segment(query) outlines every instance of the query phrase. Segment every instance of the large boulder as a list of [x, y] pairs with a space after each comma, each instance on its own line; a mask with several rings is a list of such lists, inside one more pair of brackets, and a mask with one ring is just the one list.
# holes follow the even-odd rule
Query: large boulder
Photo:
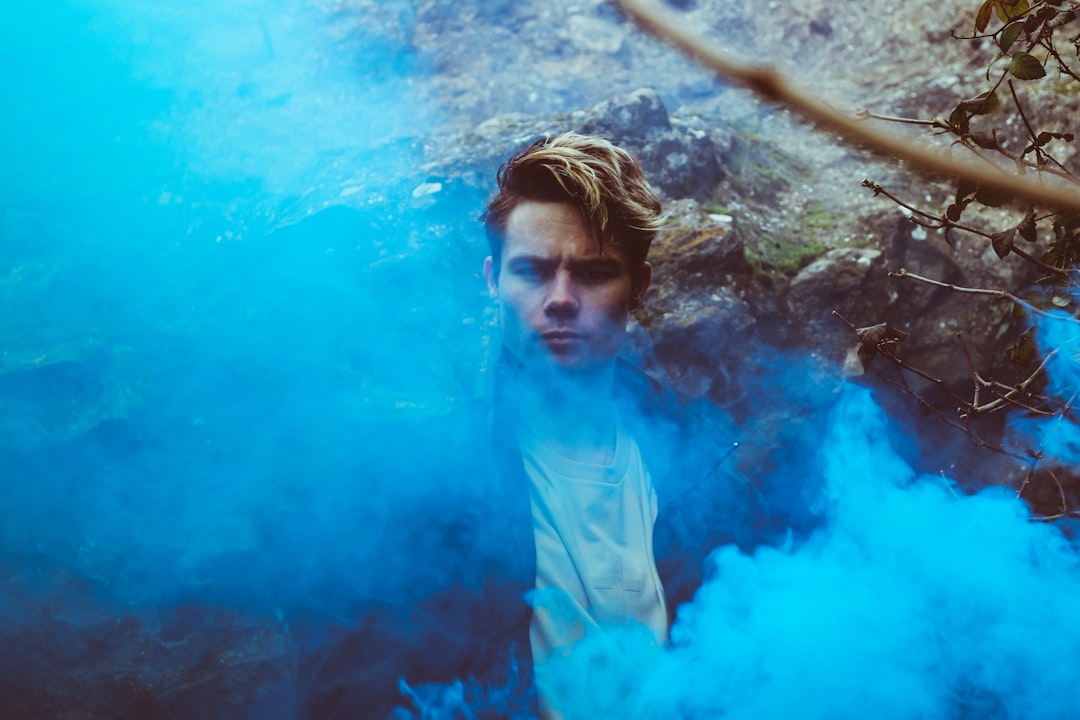
[[640, 89], [596, 105], [585, 113], [577, 125], [581, 132], [605, 136], [636, 153], [653, 185], [668, 198], [692, 198], [704, 201], [710, 198], [722, 176], [718, 150], [707, 131], [671, 117], [657, 92], [651, 89]]
[[537, 116], [515, 113], [494, 116], [463, 133], [449, 133], [433, 137], [424, 145], [428, 163], [421, 169], [425, 176], [417, 181], [448, 186], [463, 182], [490, 194], [495, 188], [495, 176], [499, 166], [515, 152], [537, 139], [569, 131], [601, 135], [634, 153], [639, 159], [651, 183], [665, 199], [693, 198], [703, 202], [708, 200], [723, 177], [721, 162], [728, 148], [717, 145], [716, 139], [732, 139], [729, 132], [713, 132], [696, 117], [672, 117], [656, 90], [640, 89], [604, 101], [586, 109], [555, 116]]

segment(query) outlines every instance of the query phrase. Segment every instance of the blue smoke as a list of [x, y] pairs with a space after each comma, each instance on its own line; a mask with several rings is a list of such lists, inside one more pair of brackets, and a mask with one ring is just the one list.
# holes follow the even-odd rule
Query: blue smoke
[[1071, 409], [1080, 390], [1080, 365], [1077, 361], [1080, 350], [1080, 333], [1077, 328], [1077, 319], [1062, 311], [1054, 311], [1047, 314], [1034, 314], [1032, 323], [1036, 331], [1035, 337], [1041, 357], [1045, 357], [1046, 392], [1051, 397], [1065, 404], [1066, 410], [1051, 416], [1028, 416], [1017, 418], [1010, 426], [1009, 446], [1016, 452], [1036, 453], [1046, 467], [1073, 466], [1080, 462], [1080, 428]]
[[890, 446], [888, 421], [867, 390], [851, 387], [845, 391], [822, 438], [821, 462], [828, 482], [826, 523], [807, 539], [746, 554], [732, 547], [720, 548], [710, 557], [716, 574], [679, 613], [669, 649], [633, 645], [634, 637], [597, 639], [576, 650], [563, 669], [568, 717], [777, 718], [781, 717], [988, 718], [1065, 718], [1075, 713], [1074, 687], [1080, 630], [1072, 599], [1080, 589], [1080, 565], [1074, 544], [1054, 525], [1032, 522], [1023, 502], [1010, 491], [990, 489], [969, 497], [944, 478], [918, 477]]
[[8, 9], [1, 25], [0, 144], [0, 319], [0, 525], [0, 716], [45, 717], [72, 705], [103, 717], [296, 717], [304, 700], [297, 658], [326, 642], [321, 627], [351, 623], [376, 594], [408, 579], [415, 563], [389, 536], [429, 488], [405, 472], [392, 473], [373, 458], [395, 444], [408, 452], [388, 421], [441, 414], [451, 402], [477, 393], [490, 344], [480, 267], [485, 251], [474, 220], [483, 199], [463, 192], [455, 208], [419, 208], [411, 190], [424, 179], [415, 134], [437, 120], [410, 83], [425, 67], [403, 38], [307, 3], [280, 1], [154, 5], [74, 0]]
[[365, 475], [364, 457], [378, 441], [378, 423], [394, 414], [437, 415], [452, 399], [475, 393], [488, 331], [481, 317], [485, 294], [477, 273], [485, 253], [474, 220], [483, 198], [467, 198], [453, 211], [423, 211], [409, 204], [421, 158], [413, 134], [434, 120], [407, 82], [424, 67], [405, 42], [308, 4], [272, 1], [141, 6], [118, 2], [62, 2], [9, 9], [0, 37], [6, 71], [2, 86], [0, 201], [4, 301], [0, 371], [0, 467], [6, 494], [0, 513], [0, 554], [6, 562], [89, 578], [102, 595], [127, 607], [196, 599], [271, 610], [317, 603], [343, 613], [370, 565], [370, 521], [379, 517], [384, 487]]
[[[57, 671], [92, 657], [121, 668], [140, 667], [138, 638], [154, 637], [172, 649], [199, 631], [222, 635], [219, 663], [235, 655], [237, 632], [251, 655], [283, 659], [281, 688], [234, 711], [237, 717], [294, 717], [295, 646], [325, 642], [306, 617], [348, 621], [387, 585], [439, 569], [407, 555], [393, 530], [440, 501], [426, 456], [398, 420], [436, 416], [481, 388], [493, 341], [479, 267], [485, 251], [473, 220], [484, 198], [465, 195], [452, 208], [426, 209], [410, 195], [423, 178], [415, 138], [440, 119], [411, 82], [427, 70], [404, 38], [309, 5], [285, 0], [167, 5], [59, 0], [8, 8], [0, 31], [0, 281], [0, 474], [1, 694], [9, 698], [59, 678], [51, 697], [71, 695], [72, 675]], [[670, 650], [644, 645], [633, 635], [583, 645], [565, 677], [568, 694], [589, 703], [567, 716], [680, 717], [1070, 717], [1080, 634], [1070, 603], [1079, 590], [1075, 551], [1056, 526], [1031, 523], [1020, 501], [1001, 491], [964, 497], [946, 480], [916, 477], [889, 439], [886, 421], [864, 390], [849, 389], [834, 409], [821, 455], [793, 452], [773, 458], [792, 498], [812, 505], [827, 523], [776, 548], [716, 550], [710, 561], [716, 575], [680, 613]], [[99, 688], [78, 688], [87, 706], [118, 716], [152, 717], [143, 707], [123, 705]], [[202, 657], [193, 657], [184, 681], [211, 696]], [[806, 406], [825, 402], [796, 381], [788, 393]], [[406, 25], [408, 3], [380, 8]], [[217, 697], [248, 698], [244, 688], [224, 687]], [[384, 465], [392, 449], [412, 467]], [[159, 716], [201, 716], [196, 705]], [[247, 631], [260, 624], [277, 630], [271, 639]]]

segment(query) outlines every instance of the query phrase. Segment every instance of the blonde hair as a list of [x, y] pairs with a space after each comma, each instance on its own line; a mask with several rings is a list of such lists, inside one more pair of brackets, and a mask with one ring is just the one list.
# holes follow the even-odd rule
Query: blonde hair
[[499, 267], [507, 220], [512, 211], [523, 201], [569, 202], [577, 207], [602, 248], [605, 242], [616, 242], [624, 248], [630, 268], [634, 271], [644, 264], [650, 246], [663, 219], [660, 202], [645, 177], [639, 162], [632, 154], [603, 138], [569, 132], [557, 136], [540, 139], [513, 155], [498, 171], [498, 192], [488, 205], [483, 220], [496, 272]]

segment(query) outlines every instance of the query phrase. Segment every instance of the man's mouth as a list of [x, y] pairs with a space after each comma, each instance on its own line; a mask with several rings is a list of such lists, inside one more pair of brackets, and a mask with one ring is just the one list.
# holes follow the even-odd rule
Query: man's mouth
[[542, 333], [541, 337], [548, 347], [552, 350], [557, 352], [562, 351], [567, 351], [578, 343], [581, 339], [581, 334], [567, 330], [553, 330]]

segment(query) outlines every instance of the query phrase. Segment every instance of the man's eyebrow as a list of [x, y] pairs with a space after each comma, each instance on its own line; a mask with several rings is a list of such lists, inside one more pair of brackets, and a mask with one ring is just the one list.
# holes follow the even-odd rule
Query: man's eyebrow
[[[572, 270], [621, 270], [623, 263], [620, 259], [609, 256], [586, 258], [570, 258], [566, 260], [566, 266]], [[510, 256], [505, 262], [508, 268], [551, 268], [556, 266], [561, 262], [559, 258], [528, 254]]]
[[558, 263], [556, 259], [535, 255], [516, 255], [507, 259], [506, 264], [512, 266], [537, 266], [554, 265]]
[[567, 265], [572, 269], [621, 269], [623, 264], [619, 259], [612, 257], [597, 257], [599, 258], [573, 259], [568, 260]]

